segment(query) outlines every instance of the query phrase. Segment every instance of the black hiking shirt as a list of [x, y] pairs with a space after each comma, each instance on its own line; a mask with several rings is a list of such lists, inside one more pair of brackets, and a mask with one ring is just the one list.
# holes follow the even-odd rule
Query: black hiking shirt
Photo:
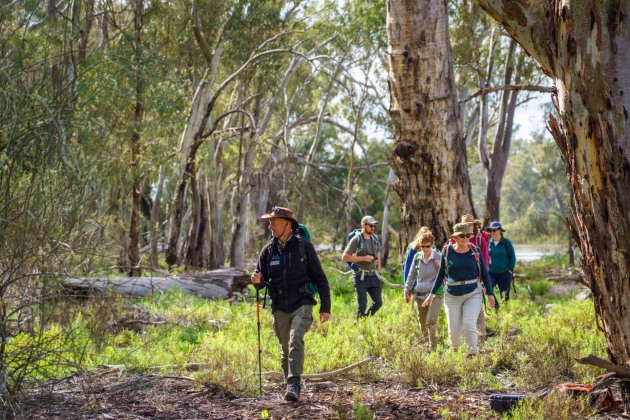
[[[263, 281], [253, 286], [260, 290], [269, 284], [269, 294], [271, 298], [271, 308], [290, 313], [306, 304], [316, 305], [317, 301], [310, 295], [305, 292], [304, 287], [310, 280], [316, 284], [321, 302], [320, 313], [330, 313], [331, 305], [329, 284], [313, 245], [303, 238], [307, 262], [302, 262], [297, 237], [293, 235], [286, 244], [282, 252], [279, 252], [277, 239], [264, 247], [260, 254], [256, 268], [261, 272]], [[269, 258], [269, 252], [273, 252], [273, 257]]]

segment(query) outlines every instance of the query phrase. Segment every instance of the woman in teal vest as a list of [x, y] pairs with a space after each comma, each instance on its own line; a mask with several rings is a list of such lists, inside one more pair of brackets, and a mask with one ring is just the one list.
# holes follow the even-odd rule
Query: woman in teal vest
[[513, 281], [513, 272], [516, 260], [514, 248], [510, 240], [503, 236], [504, 229], [499, 221], [492, 221], [487, 229], [491, 236], [489, 247], [490, 258], [489, 271], [490, 276], [493, 286], [498, 285], [502, 300], [509, 301], [510, 287]]

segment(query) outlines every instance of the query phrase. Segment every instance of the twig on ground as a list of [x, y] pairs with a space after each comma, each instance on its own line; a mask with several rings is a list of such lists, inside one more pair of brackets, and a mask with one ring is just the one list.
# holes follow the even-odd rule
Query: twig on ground
[[[337, 370], [326, 372], [317, 373], [311, 374], [303, 374], [300, 378], [307, 379], [322, 379], [332, 377], [346, 372], [368, 363], [377, 359], [377, 357], [373, 356], [345, 367]], [[276, 376], [282, 379], [283, 375], [283, 372], [277, 371], [269, 371], [265, 372], [261, 372], [263, 376]], [[241, 379], [246, 379], [254, 375], [259, 374], [256, 372], [246, 376]]]

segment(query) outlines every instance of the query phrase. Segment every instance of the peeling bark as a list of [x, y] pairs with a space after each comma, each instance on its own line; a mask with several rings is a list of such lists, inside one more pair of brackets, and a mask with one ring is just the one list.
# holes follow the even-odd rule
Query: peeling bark
[[[581, 264], [593, 296], [596, 313], [601, 319], [611, 361], [619, 366], [630, 367], [630, 284], [627, 279], [630, 268], [630, 124], [628, 120], [630, 77], [630, 56], [627, 52], [630, 45], [630, 2], [613, 0], [592, 1], [582, 0], [568, 0], [561, 2], [541, 2], [476, 0], [478, 4], [505, 27], [512, 36], [538, 61], [545, 72], [553, 79], [557, 92], [553, 99], [559, 118], [549, 117], [548, 127], [561, 151], [574, 199], [572, 210], [576, 225], [570, 227], [580, 246], [583, 257]], [[630, 395], [628, 387], [624, 391], [626, 401]]]

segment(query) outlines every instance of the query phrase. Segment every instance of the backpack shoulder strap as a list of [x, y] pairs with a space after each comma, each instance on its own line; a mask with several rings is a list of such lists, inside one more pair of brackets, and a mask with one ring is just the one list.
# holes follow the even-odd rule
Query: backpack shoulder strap
[[505, 248], [508, 261], [510, 261], [510, 255], [506, 239], [502, 237], [501, 240]]
[[444, 255], [445, 273], [445, 282], [448, 275], [448, 253], [451, 246], [450, 240], [448, 240], [446, 244], [443, 246], [442, 253], [443, 257]]
[[296, 238], [298, 242], [298, 248], [302, 262], [308, 265], [308, 258], [306, 253], [305, 246], [306, 239], [300, 235], [297, 235]]
[[481, 279], [481, 274], [480, 255], [480, 248], [477, 247], [469, 243], [469, 246], [472, 252], [475, 257], [478, 268], [478, 279]]
[[358, 242], [357, 247], [355, 253], [356, 254], [362, 250], [364, 244], [364, 240], [363, 236], [362, 231], [361, 229], [355, 229], [354, 233], [355, 231], [354, 237], [357, 237]]
[[267, 261], [268, 267], [273, 257], [273, 250], [274, 238], [272, 237], [266, 246], [264, 247], [268, 249], [267, 256]]
[[416, 268], [418, 268], [420, 261], [420, 260], [422, 257], [422, 252], [421, 250], [417, 250], [413, 258], [413, 262], [415, 266], [416, 264]]

